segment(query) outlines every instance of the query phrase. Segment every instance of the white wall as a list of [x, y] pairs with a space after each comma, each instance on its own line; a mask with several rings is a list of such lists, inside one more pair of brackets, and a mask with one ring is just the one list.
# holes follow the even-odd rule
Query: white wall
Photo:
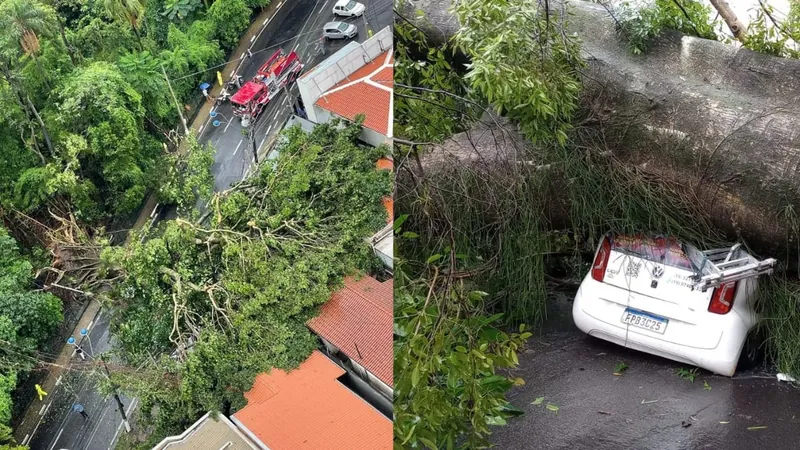
[[[355, 372], [362, 378], [376, 391], [388, 398], [393, 400], [393, 389], [388, 385], [375, 376], [351, 358], [349, 358], [349, 363], [354, 372]], [[320, 338], [329, 353], [328, 356], [332, 359], [336, 359], [333, 355], [334, 352], [339, 352], [344, 353], [333, 344], [321, 337]], [[343, 360], [341, 363], [344, 364]]]

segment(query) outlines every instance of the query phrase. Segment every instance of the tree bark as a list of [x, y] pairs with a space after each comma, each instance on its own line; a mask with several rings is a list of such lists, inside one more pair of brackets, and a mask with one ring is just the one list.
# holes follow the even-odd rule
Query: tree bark
[[741, 42], [745, 42], [745, 34], [746, 28], [733, 11], [727, 1], [723, 0], [709, 0], [712, 5], [719, 13], [730, 29], [736, 39]]
[[60, 35], [65, 46], [72, 63], [75, 68], [78, 64], [74, 53], [74, 49], [70, 45], [65, 34], [65, 29], [61, 17], [57, 17], [57, 19], [59, 26]]
[[35, 106], [32, 102], [29, 96], [26, 95], [26, 101], [31, 111], [35, 117], [40, 126], [42, 130], [43, 135], [51, 157], [55, 157], [55, 153], [49, 133], [46, 126], [38, 112]]
[[[615, 30], [615, 23], [602, 6], [582, 1], [572, 1], [567, 33], [575, 32], [582, 41], [581, 51], [589, 66], [583, 72], [582, 129], [604, 134], [610, 150], [622, 164], [647, 171], [671, 182], [692, 187], [701, 208], [708, 211], [715, 227], [726, 233], [731, 240], [745, 240], [760, 256], [772, 256], [794, 265], [798, 264], [798, 230], [794, 225], [793, 211], [800, 211], [800, 129], [797, 125], [800, 112], [800, 61], [766, 55], [722, 43], [669, 32], [655, 42], [650, 52], [643, 56], [633, 56]], [[420, 19], [413, 14], [403, 14], [439, 43], [452, 37], [459, 27], [457, 20], [447, 13], [451, 0], [420, 0], [414, 4], [427, 15]]]

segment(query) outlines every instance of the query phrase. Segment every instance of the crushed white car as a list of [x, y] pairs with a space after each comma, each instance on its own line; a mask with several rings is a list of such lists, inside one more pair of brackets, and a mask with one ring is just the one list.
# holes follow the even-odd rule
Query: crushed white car
[[573, 319], [578, 328], [589, 335], [630, 348], [700, 367], [721, 375], [732, 376], [739, 367], [743, 368], [759, 363], [761, 338], [753, 330], [759, 319], [755, 309], [755, 297], [758, 275], [771, 273], [776, 261], [772, 259], [759, 261], [750, 255], [738, 244], [729, 248], [703, 251], [673, 238], [658, 236], [632, 236], [609, 233], [599, 245], [590, 271], [580, 285], [573, 306]]

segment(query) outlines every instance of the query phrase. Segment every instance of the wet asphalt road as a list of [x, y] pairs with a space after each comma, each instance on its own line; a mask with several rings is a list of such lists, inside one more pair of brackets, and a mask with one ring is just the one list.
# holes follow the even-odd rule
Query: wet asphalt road
[[[591, 449], [595, 450], [646, 449], [800, 449], [800, 389], [777, 381], [774, 372], [762, 369], [737, 374], [731, 379], [700, 370], [693, 383], [678, 376], [676, 371], [687, 366], [617, 346], [585, 335], [574, 326], [571, 317], [571, 302], [568, 296], [557, 296], [548, 315], [548, 324], [539, 336], [531, 338], [528, 349], [520, 357], [520, 366], [511, 375], [525, 379], [525, 385], [513, 389], [509, 396], [511, 403], [525, 411], [525, 415], [509, 420], [507, 426], [493, 428], [492, 442], [502, 449]], [[630, 367], [620, 376], [614, 376], [615, 367], [622, 361]], [[546, 408], [547, 402], [559, 407], [557, 413]], [[546, 397], [541, 405], [531, 404], [537, 397]], [[747, 427], [766, 427], [749, 431]], [[704, 388], [705, 380], [711, 390]]]
[[[123, 431], [121, 427], [121, 417], [114, 397], [104, 398], [98, 393], [97, 385], [102, 378], [100, 370], [89, 370], [72, 370], [65, 372], [56, 390], [48, 393], [43, 402], [36, 401], [42, 408], [39, 418], [39, 423], [28, 446], [33, 450], [57, 450], [61, 449], [80, 450], [108, 450]], [[86, 342], [81, 346], [87, 353], [87, 361], [111, 349], [108, 314], [102, 311], [89, 329], [90, 344]], [[85, 420], [78, 413], [70, 410], [74, 402], [83, 404], [89, 419]], [[135, 406], [135, 402], [121, 394], [122, 402], [128, 412]], [[83, 361], [76, 355], [71, 360], [70, 365], [79, 364]]]
[[[334, 20], [342, 20], [355, 24], [360, 31], [355, 41], [362, 42], [368, 38], [367, 27], [374, 32], [392, 24], [393, 17], [390, 0], [360, 0], [366, 7], [366, 13], [360, 18], [334, 19], [332, 12], [334, 0], [305, 0], [287, 1], [274, 16], [252, 46], [253, 58], [245, 60], [237, 73], [242, 76], [243, 82], [253, 78], [260, 66], [279, 48], [297, 51], [306, 72], [347, 44], [349, 40], [325, 42], [321, 40], [323, 23]], [[232, 116], [231, 104], [227, 102], [216, 108], [221, 124], [215, 128], [210, 122], [204, 127], [199, 141], [211, 143], [217, 150], [212, 170], [215, 180], [215, 191], [221, 191], [244, 178], [253, 161], [253, 149], [245, 136], [240, 121]], [[255, 143], [258, 148], [279, 131], [292, 112], [292, 101], [300, 94], [294, 85], [290, 91], [291, 99], [282, 92], [266, 107], [255, 123]], [[226, 81], [230, 74], [224, 73]]]

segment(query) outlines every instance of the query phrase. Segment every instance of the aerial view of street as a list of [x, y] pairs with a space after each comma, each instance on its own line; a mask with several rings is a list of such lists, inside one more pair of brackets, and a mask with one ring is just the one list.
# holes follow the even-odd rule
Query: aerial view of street
[[[276, 92], [260, 113], [247, 123], [234, 116], [230, 97], [215, 101], [221, 90], [220, 83], [239, 79], [239, 86], [255, 78], [260, 67], [276, 52], [295, 53], [302, 65], [301, 77], [349, 44], [351, 51], [368, 52], [358, 59], [385, 57], [359, 46], [377, 34], [391, 47], [391, 3], [387, 0], [364, 0], [356, 2], [338, 0], [268, 1], [253, 2], [252, 8], [240, 0], [219, 0], [212, 5], [195, 4], [179, 6], [108, 2], [108, 7], [89, 11], [59, 3], [52, 6], [13, 0], [0, 2], [4, 15], [13, 13], [22, 34], [48, 36], [35, 46], [54, 46], [76, 71], [68, 76], [37, 78], [25, 85], [16, 85], [19, 70], [28, 70], [42, 62], [34, 59], [41, 50], [28, 42], [3, 41], [10, 47], [16, 45], [22, 59], [18, 65], [6, 66], [4, 90], [9, 86], [26, 95], [33, 86], [51, 87], [58, 85], [67, 90], [61, 93], [30, 95], [32, 104], [11, 107], [10, 123], [41, 108], [45, 119], [34, 132], [33, 155], [40, 150], [38, 146], [60, 145], [61, 133], [71, 133], [70, 126], [88, 127], [83, 141], [91, 148], [100, 149], [112, 143], [94, 132], [104, 126], [113, 133], [129, 133], [117, 152], [107, 163], [103, 158], [91, 161], [79, 153], [76, 163], [85, 165], [79, 176], [91, 179], [104, 189], [114, 189], [102, 178], [116, 169], [148, 177], [146, 164], [167, 164], [151, 156], [138, 155], [146, 146], [145, 142], [175, 126], [175, 107], [187, 99], [182, 115], [193, 115], [193, 120], [185, 125], [200, 144], [210, 144], [215, 150], [212, 159], [202, 163], [209, 174], [201, 177], [208, 192], [222, 192], [254, 172], [257, 154], [265, 158], [278, 135], [302, 101], [296, 83], [291, 82]], [[134, 306], [125, 303], [126, 289], [142, 300], [149, 296], [140, 290], [147, 282], [124, 257], [113, 262], [100, 254], [108, 243], [84, 233], [122, 211], [118, 198], [109, 197], [84, 209], [73, 202], [73, 193], [56, 189], [41, 197], [45, 203], [25, 205], [29, 214], [23, 214], [22, 199], [9, 199], [10, 216], [5, 216], [11, 234], [0, 228], [3, 245], [2, 263], [18, 261], [26, 268], [29, 242], [20, 234], [23, 221], [40, 227], [29, 236], [64, 260], [43, 271], [30, 272], [35, 279], [20, 279], [19, 292], [27, 290], [27, 282], [40, 288], [30, 299], [39, 316], [24, 319], [5, 303], [0, 303], [0, 326], [9, 318], [11, 335], [0, 334], [11, 358], [6, 360], [11, 372], [0, 371], [0, 435], [0, 448], [75, 449], [150, 448], [154, 445], [167, 446], [187, 428], [207, 426], [203, 414], [213, 409], [231, 415], [244, 404], [231, 409], [230, 400], [220, 400], [219, 406], [190, 406], [192, 394], [174, 396], [174, 380], [188, 380], [188, 364], [202, 352], [193, 352], [193, 345], [202, 346], [206, 339], [194, 325], [199, 315], [167, 320], [177, 328], [160, 330], [157, 319], [170, 317], [156, 311], [155, 304]], [[289, 357], [265, 350], [250, 352], [264, 370], [273, 367], [302, 368], [307, 364], [343, 371], [338, 380], [346, 387], [337, 403], [330, 403], [328, 417], [339, 417], [339, 424], [346, 427], [350, 420], [370, 418], [374, 430], [369, 437], [390, 444], [391, 401], [384, 375], [376, 382], [356, 373], [347, 361], [348, 351], [335, 351], [321, 345], [321, 339], [337, 342], [325, 333], [335, 333], [336, 329], [320, 329], [311, 334], [304, 324], [306, 312], [296, 316], [278, 314], [258, 319], [258, 327], [283, 321], [292, 331], [283, 338], [303, 343]], [[141, 250], [159, 243], [163, 231], [175, 226], [184, 217], [177, 205], [190, 205], [199, 185], [177, 173], [177, 179], [163, 171], [153, 178], [151, 199], [138, 212], [133, 204], [124, 208], [129, 217], [141, 216], [132, 227], [136, 230], [146, 223], [150, 234], [132, 240], [133, 232], [122, 230], [129, 238], [126, 246], [142, 245]], [[385, 155], [385, 147], [364, 152], [364, 159], [350, 159], [351, 170], [366, 170], [369, 176], [353, 183], [372, 182], [374, 203], [352, 205], [372, 211], [368, 218], [350, 214], [349, 236], [324, 231], [329, 239], [337, 239], [344, 250], [351, 245], [363, 246], [363, 239], [380, 229], [387, 213], [381, 206], [381, 196], [391, 195], [388, 179], [375, 169], [376, 160]], [[326, 302], [332, 285], [341, 284], [345, 274], [332, 269], [332, 283], [300, 282], [308, 287], [295, 292], [309, 306]], [[82, 108], [86, 122], [55, 125], [55, 118], [45, 105], [48, 98]], [[121, 40], [103, 47], [91, 46], [85, 25], [93, 16], [102, 33], [118, 33]], [[369, 370], [379, 361], [391, 360], [391, 348], [372, 350], [368, 342], [357, 341], [368, 354], [357, 367]], [[354, 36], [341, 40], [323, 39], [325, 23], [339, 22], [355, 28]], [[7, 146], [9, 161], [15, 161], [9, 176], [14, 177], [36, 168], [36, 161], [18, 156]], [[292, 167], [289, 160], [278, 160], [286, 184], [311, 166]], [[372, 280], [390, 302], [391, 281], [381, 269], [364, 273], [377, 276], [385, 281]], [[185, 273], [175, 283], [211, 283], [219, 286], [224, 275], [215, 282], [198, 272], [195, 282]], [[40, 215], [50, 201], [67, 201], [48, 219]], [[26, 335], [27, 331], [51, 327], [66, 318], [53, 335]], [[229, 430], [247, 446], [256, 445], [228, 420]], [[128, 166], [92, 173], [92, 163], [98, 167], [127, 160]], [[335, 412], [347, 403], [362, 402], [367, 407], [348, 408], [355, 416]], [[202, 34], [211, 25], [214, 42], [191, 42]], [[166, 185], [188, 190], [188, 197], [171, 197]], [[267, 269], [263, 283], [292, 267]], [[253, 387], [252, 378], [237, 387], [239, 398]], [[63, 39], [50, 41], [49, 27], [60, 27]], [[188, 103], [202, 91], [209, 99], [194, 107]], [[391, 323], [383, 315], [381, 333], [389, 338]], [[162, 273], [170, 273], [180, 263], [163, 261]], [[66, 234], [56, 224], [64, 217], [69, 217], [63, 224], [79, 234]], [[339, 147], [336, 152], [351, 152], [365, 144], [353, 142], [352, 147]], [[236, 312], [229, 298], [227, 312], [217, 311], [229, 319]], [[318, 361], [312, 352], [316, 346], [327, 352]], [[169, 413], [176, 400], [185, 415]], [[136, 23], [127, 19], [146, 13], [149, 18]], [[293, 242], [299, 229], [292, 227], [286, 244]], [[357, 440], [345, 439], [339, 448], [350, 448]], [[229, 50], [227, 61], [219, 63], [222, 49]], [[343, 72], [338, 81], [358, 80]], [[141, 385], [153, 373], [155, 385]], [[131, 122], [143, 129], [123, 131]], [[105, 116], [108, 108], [123, 116]], [[197, 203], [204, 212], [209, 198]], [[190, 163], [194, 150], [183, 151]], [[282, 244], [276, 243], [271, 250], [281, 252]], [[14, 394], [14, 377], [19, 377], [18, 389]], [[111, 271], [98, 275], [100, 265]], [[292, 138], [299, 142], [308, 139], [305, 135]], [[308, 122], [302, 127], [308, 131], [315, 125]], [[166, 207], [153, 210], [153, 201]], [[193, 45], [195, 53], [181, 53]], [[256, 434], [257, 423], [247, 423], [253, 429]], [[189, 444], [187, 448], [201, 448], [199, 444]], [[302, 355], [312, 355], [304, 364]], [[329, 258], [317, 250], [317, 257]], [[10, 301], [3, 289], [1, 297]], [[205, 58], [216, 63], [198, 62]], [[158, 92], [145, 86], [158, 86]], [[240, 358], [241, 364], [254, 367]], [[236, 228], [237, 219], [228, 226]], [[156, 16], [149, 16], [152, 6]], [[350, 70], [357, 71], [364, 62]], [[81, 91], [90, 87], [94, 92]]]

